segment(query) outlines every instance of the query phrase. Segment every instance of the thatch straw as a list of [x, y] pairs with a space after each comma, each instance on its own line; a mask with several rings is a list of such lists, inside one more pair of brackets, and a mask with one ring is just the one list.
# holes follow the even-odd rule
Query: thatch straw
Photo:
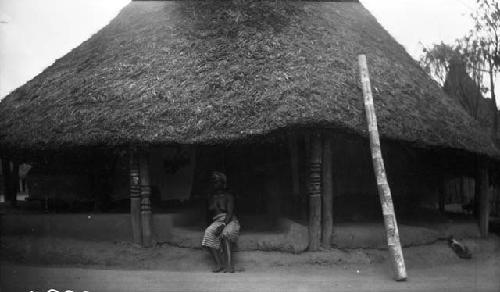
[[337, 128], [366, 135], [361, 91], [357, 76], [357, 55], [363, 53], [368, 57], [380, 130], [382, 137], [428, 146], [449, 147], [493, 155], [497, 152], [488, 136], [454, 99], [448, 98], [394, 39], [385, 31], [360, 3], [328, 3], [264, 1], [185, 1], [181, 2], [132, 2], [106, 27], [23, 86], [8, 96], [0, 105], [0, 145], [14, 147], [46, 147], [55, 148], [66, 145], [112, 145], [132, 143], [220, 143], [268, 133], [274, 130], [302, 126]]

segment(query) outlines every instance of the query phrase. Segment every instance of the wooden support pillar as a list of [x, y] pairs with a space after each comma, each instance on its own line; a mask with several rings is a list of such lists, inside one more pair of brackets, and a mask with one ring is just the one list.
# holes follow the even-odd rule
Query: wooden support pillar
[[437, 180], [437, 193], [436, 191], [437, 208], [440, 214], [445, 214], [445, 208], [447, 189], [447, 183], [449, 179], [449, 168], [446, 157], [443, 157], [443, 154], [436, 152], [434, 159], [436, 163], [436, 172], [435, 176]]
[[321, 203], [322, 205], [321, 196], [321, 178], [322, 166], [321, 168], [322, 156], [321, 151], [322, 149], [321, 138], [319, 134], [315, 133], [311, 136], [310, 144], [309, 167], [308, 183], [309, 203], [309, 250], [314, 251], [319, 249], [321, 241]]
[[133, 242], [138, 245], [142, 245], [142, 238], [141, 211], [141, 191], [139, 173], [139, 166], [138, 155], [135, 149], [131, 148], [129, 152], [129, 164], [130, 186], [130, 209], [132, 232], [133, 238]]
[[2, 161], [2, 170], [4, 182], [4, 195], [5, 201], [10, 203], [14, 208], [17, 204], [17, 195], [19, 184], [19, 164], [14, 162], [9, 161], [9, 160], [4, 158]]
[[296, 198], [300, 196], [300, 187], [299, 164], [299, 157], [297, 141], [297, 136], [294, 134], [290, 134], [288, 138], [289, 140], [290, 161], [291, 167], [292, 187], [292, 191], [294, 198]]
[[292, 202], [293, 206], [292, 207], [294, 211], [297, 210], [300, 214], [300, 206], [301, 208], [300, 202], [301, 198], [300, 197], [300, 184], [299, 161], [299, 154], [297, 142], [297, 137], [294, 133], [290, 133], [288, 137], [289, 150], [290, 156], [290, 162], [292, 190]]
[[151, 201], [150, 197], [151, 193], [150, 179], [149, 166], [149, 158], [147, 152], [141, 152], [139, 164], [140, 164], [140, 173], [141, 195], [141, 212], [142, 234], [142, 243], [143, 247], [150, 247], [153, 245], [152, 230], [152, 220]]
[[10, 191], [10, 196], [9, 201], [10, 199], [11, 206], [16, 207], [17, 205], [17, 196], [19, 184], [19, 163], [15, 162], [13, 162], [13, 164], [11, 176], [11, 181], [10, 185], [12, 189]]
[[378, 131], [377, 120], [375, 110], [368, 69], [365, 55], [360, 55], [359, 60], [360, 76], [363, 92], [366, 117], [368, 128], [373, 165], [374, 173], [376, 178], [379, 196], [384, 218], [388, 248], [390, 253], [396, 281], [401, 281], [406, 280], [407, 276], [402, 250], [400, 242], [398, 228], [390, 189], [387, 178], [381, 151], [380, 138]]
[[438, 199], [438, 209], [440, 213], [440, 214], [444, 214], [445, 212], [446, 194], [447, 192], [447, 180], [446, 176], [441, 176], [441, 181], [439, 182]]
[[466, 187], [464, 186], [465, 184], [465, 178], [462, 174], [459, 178], [459, 182], [460, 199], [462, 203], [463, 203], [466, 196], [465, 193]]
[[475, 219], [479, 220], [480, 216], [479, 203], [480, 199], [481, 187], [481, 182], [480, 173], [479, 168], [480, 170], [479, 163], [476, 167], [475, 171], [474, 184], [474, 191], [473, 210], [473, 215]]
[[332, 164], [332, 148], [331, 139], [329, 136], [325, 136], [323, 141], [322, 158], [322, 246], [325, 248], [331, 248], [331, 240], [333, 229], [333, 187]]
[[489, 186], [488, 169], [485, 162], [481, 161], [478, 166], [478, 179], [479, 189], [478, 187], [479, 193], [478, 195], [479, 199], [479, 225], [480, 233], [483, 238], [488, 238], [489, 228]]
[[309, 220], [309, 177], [309, 165], [311, 149], [310, 144], [310, 135], [306, 134], [303, 137], [303, 152], [301, 156], [299, 153], [299, 163], [302, 162], [301, 166], [303, 171], [300, 172], [301, 178], [301, 192], [302, 194], [300, 198], [300, 203], [301, 209], [300, 218], [303, 220]]
[[2, 167], [3, 185], [3, 193], [5, 201], [7, 201], [7, 199], [9, 196], [9, 192], [11, 188], [9, 184], [10, 184], [10, 162], [6, 158], [2, 158], [1, 163], [2, 163]]

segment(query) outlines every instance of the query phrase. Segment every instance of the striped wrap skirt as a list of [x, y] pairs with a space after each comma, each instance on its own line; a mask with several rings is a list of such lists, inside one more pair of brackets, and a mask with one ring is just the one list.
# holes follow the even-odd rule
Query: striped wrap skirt
[[221, 249], [221, 242], [222, 238], [226, 238], [232, 242], [236, 241], [239, 235], [240, 226], [239, 222], [234, 215], [233, 218], [224, 228], [220, 234], [216, 234], [217, 229], [224, 224], [227, 215], [226, 213], [222, 213], [217, 215], [213, 218], [213, 222], [210, 226], [206, 228], [202, 242], [202, 246], [217, 249]]

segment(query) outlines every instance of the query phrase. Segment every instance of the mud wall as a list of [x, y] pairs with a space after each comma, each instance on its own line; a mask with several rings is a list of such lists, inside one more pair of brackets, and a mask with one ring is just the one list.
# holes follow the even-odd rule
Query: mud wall
[[[0, 216], [0, 224], [2, 236], [33, 236], [63, 238], [70, 238], [82, 240], [98, 241], [131, 242], [132, 236], [130, 217], [128, 214], [96, 214], [12, 214]], [[182, 225], [186, 221], [189, 214], [155, 214], [153, 217], [153, 228], [155, 240], [162, 241], [166, 241], [171, 240], [173, 227], [175, 225]]]

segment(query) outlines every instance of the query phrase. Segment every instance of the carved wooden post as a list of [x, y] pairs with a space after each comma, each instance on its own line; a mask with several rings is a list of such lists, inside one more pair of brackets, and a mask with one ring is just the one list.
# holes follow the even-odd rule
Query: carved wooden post
[[133, 240], [135, 244], [142, 245], [142, 236], [141, 215], [140, 213], [141, 209], [141, 190], [139, 178], [139, 168], [138, 155], [135, 149], [131, 147], [129, 153], [129, 164], [130, 186], [130, 210], [132, 229]]
[[332, 164], [332, 148], [331, 139], [329, 136], [325, 136], [323, 142], [323, 148], [322, 155], [323, 153], [322, 166], [322, 233], [322, 245], [325, 249], [331, 247], [331, 240], [333, 229], [333, 187]]
[[489, 187], [488, 170], [485, 161], [480, 161], [478, 168], [478, 177], [479, 181], [478, 182], [479, 186], [478, 191], [479, 189], [479, 221], [480, 233], [483, 238], [487, 238], [489, 231]]
[[152, 238], [152, 216], [150, 195], [151, 195], [150, 177], [149, 170], [149, 161], [148, 157], [147, 152], [142, 152], [140, 156], [140, 173], [141, 195], [141, 212], [142, 234], [142, 245], [145, 247], [150, 247], [153, 245]]
[[322, 157], [321, 152], [321, 138], [319, 134], [315, 133], [311, 136], [310, 146], [309, 165], [308, 187], [309, 197], [309, 250], [314, 251], [319, 249], [321, 240], [321, 170], [322, 172], [321, 161]]
[[395, 280], [402, 281], [407, 278], [404, 260], [401, 246], [399, 238], [398, 228], [392, 200], [391, 193], [387, 179], [381, 151], [380, 142], [374, 105], [366, 59], [366, 55], [360, 55], [359, 60], [360, 76], [363, 92], [366, 116], [368, 127], [374, 172], [376, 177], [379, 195], [383, 213], [388, 245], [395, 273]]

